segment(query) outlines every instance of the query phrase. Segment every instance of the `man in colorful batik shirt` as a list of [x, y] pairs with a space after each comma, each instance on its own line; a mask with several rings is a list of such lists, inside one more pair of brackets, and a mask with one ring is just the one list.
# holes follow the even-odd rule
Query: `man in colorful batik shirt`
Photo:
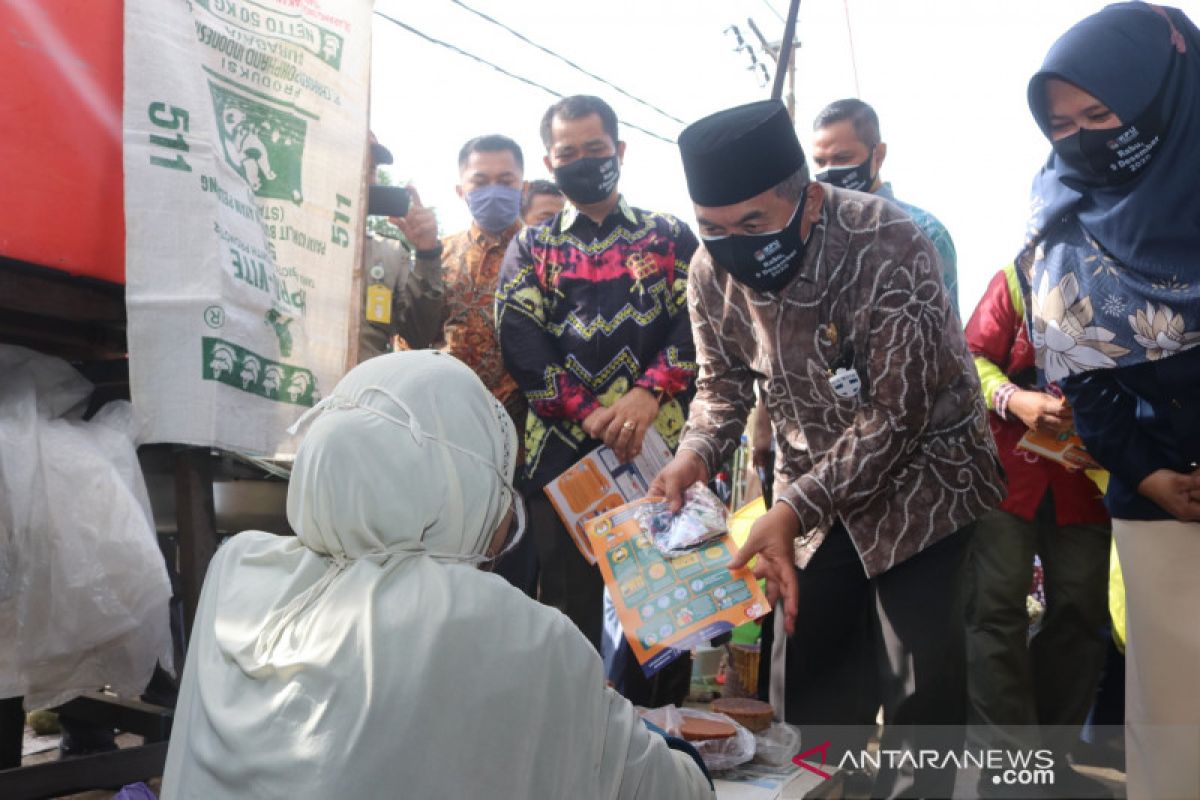
[[521, 225], [519, 217], [524, 180], [523, 152], [514, 140], [500, 135], [487, 135], [470, 140], [460, 150], [458, 195], [467, 204], [472, 216], [470, 228], [443, 239], [442, 273], [445, 286], [441, 332], [435, 346], [454, 356], [472, 368], [491, 392], [509, 411], [521, 431], [524, 424], [526, 405], [516, 383], [505, 369], [496, 335], [495, 316], [495, 295], [504, 254]]
[[[617, 186], [626, 143], [619, 141], [616, 116], [604, 100], [576, 95], [553, 104], [542, 120], [541, 133], [547, 152], [545, 163], [571, 204], [547, 223], [521, 231], [505, 255], [497, 298], [499, 336], [505, 364], [529, 401], [525, 469], [530, 485], [529, 508], [530, 530], [538, 548], [541, 601], [561, 609], [599, 650], [601, 645], [603, 582], [599, 571], [584, 559], [541, 489], [601, 443], [609, 445], [624, 462], [639, 454], [646, 432], [654, 427], [672, 449], [678, 441], [696, 370], [686, 299], [688, 264], [698, 244], [689, 227], [674, 217], [633, 207], [619, 194]], [[681, 658], [658, 674], [648, 687], [635, 664], [626, 674], [626, 696], [644, 703], [680, 702], [689, 687], [690, 659]]]
[[[514, 379], [505, 370], [495, 330], [495, 296], [502, 259], [515, 233], [522, 227], [519, 215], [525, 183], [523, 154], [517, 142], [505, 136], [492, 134], [474, 138], [463, 145], [458, 156], [459, 179], [456, 191], [467, 205], [473, 218], [469, 228], [443, 239], [442, 273], [445, 286], [440, 335], [434, 346], [458, 358], [471, 368], [510, 414], [521, 437], [528, 406]], [[532, 597], [536, 597], [536, 561], [533, 542], [527, 536], [518, 548], [496, 563], [496, 571]]]

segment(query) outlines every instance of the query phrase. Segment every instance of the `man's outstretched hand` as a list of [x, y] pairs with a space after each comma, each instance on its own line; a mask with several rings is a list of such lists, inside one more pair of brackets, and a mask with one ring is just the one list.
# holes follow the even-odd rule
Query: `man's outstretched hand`
[[766, 593], [768, 601], [773, 609], [782, 599], [785, 631], [790, 635], [794, 633], [795, 622], [798, 611], [798, 585], [796, 580], [794, 542], [801, 533], [799, 520], [795, 512], [786, 503], [777, 502], [770, 510], [755, 522], [745, 543], [729, 565], [731, 569], [744, 567], [755, 555], [759, 556], [751, 572], [757, 577], [766, 579]]
[[678, 513], [684, 504], [684, 491], [697, 482], [706, 482], [709, 476], [707, 468], [700, 456], [690, 450], [680, 450], [668, 465], [661, 470], [652, 482], [648, 490], [648, 496], [665, 498], [669, 504], [671, 513]]

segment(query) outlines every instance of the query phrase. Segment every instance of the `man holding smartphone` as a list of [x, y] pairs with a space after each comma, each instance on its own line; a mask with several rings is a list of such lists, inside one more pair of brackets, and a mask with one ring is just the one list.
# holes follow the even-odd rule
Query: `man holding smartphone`
[[[373, 190], [367, 214], [384, 216], [403, 233], [408, 243], [366, 230], [362, 261], [363, 318], [360, 325], [358, 362], [391, 351], [394, 338], [399, 337], [409, 349], [427, 348], [439, 336], [444, 290], [441, 269], [442, 246], [434, 213], [423, 206], [414, 187], [408, 186], [389, 193]], [[377, 168], [394, 162], [392, 155], [371, 133], [369, 138], [370, 162], [368, 181], [373, 188], [392, 189], [377, 185]]]

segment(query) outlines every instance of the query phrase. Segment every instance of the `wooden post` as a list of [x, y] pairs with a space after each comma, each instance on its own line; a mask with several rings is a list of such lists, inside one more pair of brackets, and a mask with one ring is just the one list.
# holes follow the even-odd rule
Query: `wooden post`
[[189, 448], [178, 450], [175, 455], [175, 483], [180, 575], [182, 586], [185, 634], [189, 640], [208, 564], [215, 553], [218, 543], [213, 493], [213, 459], [209, 448]]
[[25, 717], [22, 697], [0, 698], [0, 771], [18, 768], [21, 763]]

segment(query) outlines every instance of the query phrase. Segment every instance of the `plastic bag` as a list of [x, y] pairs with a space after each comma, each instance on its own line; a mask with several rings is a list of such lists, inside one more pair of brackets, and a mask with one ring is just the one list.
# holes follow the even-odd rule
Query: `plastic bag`
[[640, 709], [641, 716], [674, 736], [679, 737], [683, 719], [679, 708], [673, 705], [652, 709]]
[[783, 766], [791, 763], [792, 758], [800, 752], [801, 737], [798, 729], [785, 723], [773, 722], [767, 729], [755, 734], [756, 750], [754, 758], [754, 762], [774, 766]]
[[677, 557], [706, 542], [728, 533], [727, 511], [724, 505], [710, 489], [702, 483], [697, 482], [686, 490], [684, 505], [678, 513], [672, 514], [666, 502], [655, 502], [642, 505], [637, 512], [639, 523], [659, 551], [667, 558]]
[[27, 709], [50, 707], [105, 685], [126, 696], [141, 694], [159, 661], [171, 669], [171, 640], [168, 611], [171, 592], [162, 553], [158, 548], [145, 486], [135, 450], [132, 408], [126, 401], [107, 404], [89, 423], [82, 420], [83, 403], [92, 391], [91, 384], [61, 360], [16, 347], [0, 346], [0, 501], [0, 642], [0, 697], [24, 695]]
[[735, 735], [726, 739], [695, 741], [690, 742], [700, 754], [706, 766], [713, 771], [729, 770], [754, 758], [756, 749], [755, 735], [729, 717], [721, 714], [671, 706], [643, 711], [642, 716], [674, 736], [681, 737], [681, 728], [686, 717], [719, 721], [733, 725], [736, 731]]
[[113, 796], [112, 800], [158, 800], [157, 795], [143, 782], [125, 785], [117, 794]]

